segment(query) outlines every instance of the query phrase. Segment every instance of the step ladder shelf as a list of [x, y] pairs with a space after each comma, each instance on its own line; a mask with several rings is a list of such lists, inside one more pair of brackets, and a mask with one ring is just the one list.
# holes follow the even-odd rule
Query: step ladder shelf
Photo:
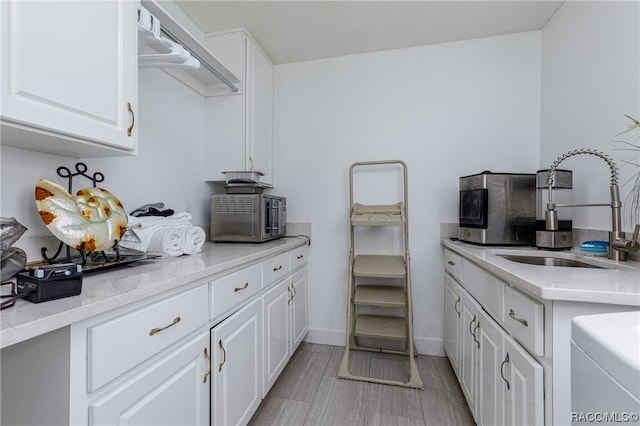
[[[413, 339], [413, 333], [409, 255], [407, 170], [406, 164], [398, 160], [361, 162], [352, 164], [349, 171], [350, 208], [350, 262], [347, 298], [347, 331], [345, 352], [337, 376], [339, 378], [422, 389], [423, 385], [415, 360], [416, 351]], [[372, 166], [379, 168], [400, 166], [404, 180], [402, 201], [391, 204], [361, 204], [354, 201], [354, 168]], [[351, 350], [373, 351], [405, 356], [409, 365], [408, 376], [400, 380], [393, 380], [352, 374], [349, 366]], [[402, 233], [403, 255], [385, 255], [361, 253], [355, 254], [355, 238], [367, 233], [368, 227], [393, 226], [401, 228], [392, 232]], [[392, 247], [370, 247], [370, 251], [388, 252]], [[355, 232], [355, 227], [363, 227], [362, 231]]]
[[360, 277], [400, 278], [404, 278], [406, 274], [406, 264], [403, 256], [376, 255], [358, 255], [355, 259], [353, 267], [353, 275]]
[[366, 205], [355, 203], [353, 209], [352, 209], [351, 220], [352, 225], [373, 226], [397, 226], [402, 225], [407, 221], [404, 212], [403, 202], [390, 205]]
[[353, 302], [357, 305], [364, 305], [385, 307], [402, 308], [406, 307], [406, 295], [403, 287], [399, 287], [372, 285], [365, 285], [364, 284], [356, 286]]
[[373, 315], [358, 315], [356, 319], [355, 334], [357, 337], [380, 338], [395, 340], [406, 340], [407, 337], [406, 322], [404, 318], [389, 317]]

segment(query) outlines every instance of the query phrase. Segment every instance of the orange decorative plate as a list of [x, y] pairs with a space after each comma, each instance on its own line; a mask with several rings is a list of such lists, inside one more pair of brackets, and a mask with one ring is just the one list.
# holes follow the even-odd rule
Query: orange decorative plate
[[119, 241], [126, 230], [127, 224], [127, 215], [121, 203], [115, 196], [105, 189], [94, 187], [80, 189], [75, 197], [70, 194], [61, 186], [45, 179], [39, 179], [35, 189], [35, 197], [39, 214], [49, 231], [61, 241], [74, 248], [90, 252], [107, 250], [113, 247]]

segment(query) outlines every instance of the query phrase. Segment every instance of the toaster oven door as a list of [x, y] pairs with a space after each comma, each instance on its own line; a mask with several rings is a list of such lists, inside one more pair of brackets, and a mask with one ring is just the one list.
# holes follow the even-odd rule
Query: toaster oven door
[[269, 239], [281, 236], [282, 232], [281, 212], [283, 208], [283, 202], [280, 198], [272, 197], [264, 197], [263, 235], [264, 239]]

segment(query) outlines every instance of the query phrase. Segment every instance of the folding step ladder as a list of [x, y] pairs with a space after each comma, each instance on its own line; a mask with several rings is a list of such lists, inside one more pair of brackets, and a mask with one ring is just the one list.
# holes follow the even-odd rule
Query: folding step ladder
[[[358, 162], [352, 164], [349, 171], [350, 207], [350, 244], [349, 263], [350, 267], [347, 298], [347, 332], [345, 353], [341, 362], [337, 377], [376, 383], [422, 389], [423, 385], [415, 360], [416, 353], [413, 338], [408, 221], [407, 165], [402, 161], [398, 160]], [[354, 202], [354, 169], [372, 166], [378, 167], [397, 164], [401, 166], [403, 177], [403, 200], [394, 204], [374, 205], [367, 205]], [[350, 350], [372, 351], [409, 356], [409, 377], [405, 380], [392, 380], [352, 374], [350, 364]], [[362, 227], [362, 232], [374, 231], [374, 227], [391, 227], [402, 227], [402, 255], [372, 254], [356, 253], [356, 227]]]

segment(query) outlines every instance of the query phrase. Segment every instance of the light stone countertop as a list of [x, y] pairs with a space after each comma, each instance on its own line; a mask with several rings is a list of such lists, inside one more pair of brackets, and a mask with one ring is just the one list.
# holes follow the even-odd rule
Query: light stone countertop
[[[633, 306], [640, 306], [640, 262], [631, 261], [623, 262], [615, 262], [607, 259], [581, 255], [568, 251], [543, 251], [533, 247], [504, 247], [482, 246], [446, 239], [442, 239], [442, 245], [465, 258], [475, 263], [510, 284], [540, 299], [613, 304]], [[511, 261], [497, 255], [497, 254], [527, 254], [540, 255], [547, 252], [552, 255], [620, 269], [606, 269], [546, 266], [525, 264]]]
[[133, 304], [175, 289], [187, 284], [239, 269], [249, 264], [307, 244], [308, 240], [302, 237], [295, 238], [283, 238], [259, 244], [225, 243], [205, 243], [201, 253], [171, 258], [162, 258], [140, 261], [129, 265], [98, 272], [84, 274], [81, 295], [36, 304], [19, 299], [15, 305], [0, 312], [0, 349], [9, 346], [129, 304]]

